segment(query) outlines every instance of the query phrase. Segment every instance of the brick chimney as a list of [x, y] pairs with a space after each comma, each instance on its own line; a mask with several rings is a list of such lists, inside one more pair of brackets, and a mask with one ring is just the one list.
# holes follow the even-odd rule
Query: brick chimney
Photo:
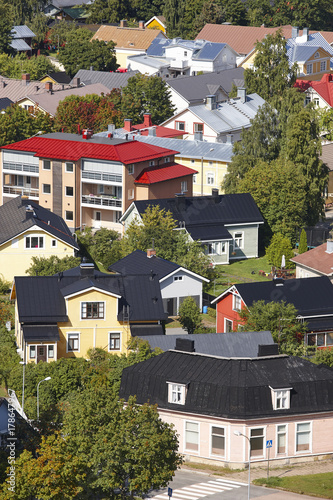
[[139, 22], [139, 29], [145, 29], [145, 22], [141, 20]]
[[150, 113], [145, 113], [144, 116], [144, 126], [146, 127], [150, 127], [152, 126], [152, 122], [151, 115]]
[[45, 90], [50, 93], [52, 93], [53, 87], [53, 83], [51, 82], [46, 82], [45, 85]]
[[124, 28], [127, 27], [127, 20], [125, 19], [121, 20], [120, 21], [120, 28]]
[[125, 119], [124, 122], [124, 127], [125, 131], [130, 132], [132, 131], [132, 119]]
[[147, 249], [147, 257], [150, 258], [154, 256], [156, 256], [156, 250], [154, 249]]
[[79, 86], [80, 88], [80, 78], [77, 77], [73, 79], [73, 86], [78, 88]]
[[25, 85], [29, 85], [30, 83], [30, 75], [29, 73], [26, 73], [22, 74], [22, 84]]

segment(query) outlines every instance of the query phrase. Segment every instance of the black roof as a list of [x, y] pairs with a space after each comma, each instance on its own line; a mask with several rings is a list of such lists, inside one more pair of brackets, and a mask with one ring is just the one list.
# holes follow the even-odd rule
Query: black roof
[[[249, 359], [230, 359], [177, 351], [168, 351], [160, 355], [124, 369], [122, 375], [120, 391], [120, 397], [126, 400], [132, 395], [136, 395], [138, 405], [148, 402], [170, 410], [229, 418], [238, 418], [245, 419], [333, 411], [333, 370], [327, 366], [314, 364], [307, 360], [293, 356], [278, 356]], [[290, 409], [273, 410], [270, 387], [277, 388], [291, 388]], [[168, 381], [187, 385], [185, 405], [168, 404]]]
[[54, 80], [59, 84], [68, 84], [71, 82], [71, 78], [65, 71], [62, 71], [58, 72], [50, 72], [46, 75], [42, 78], [44, 78], [48, 76]]
[[116, 262], [109, 267], [109, 270], [117, 272], [121, 274], [147, 274], [152, 272], [158, 275], [159, 279], [160, 279], [168, 275], [181, 267], [177, 264], [156, 256], [148, 258], [146, 252], [139, 250], [137, 250]]
[[[154, 206], [159, 205], [160, 208], [171, 212], [174, 219], [180, 223], [185, 223], [186, 229], [190, 232], [197, 228], [196, 236], [200, 236], [199, 240], [214, 236], [214, 232], [211, 228], [218, 225], [220, 233], [222, 230], [221, 225], [228, 225], [244, 223], [263, 223], [263, 218], [250, 193], [242, 193], [240, 194], [230, 194], [211, 196], [179, 197], [163, 199], [149, 200], [141, 200], [133, 202], [140, 214], [144, 213], [148, 206]], [[226, 238], [230, 238], [228, 231], [224, 229]], [[201, 229], [202, 233], [198, 230]]]
[[47, 325], [23, 325], [23, 332], [25, 340], [29, 342], [36, 341], [59, 341], [60, 339], [59, 332], [57, 324], [51, 324]]
[[289, 280], [275, 280], [264, 282], [244, 283], [235, 285], [248, 308], [255, 301], [263, 300], [267, 303], [272, 301], [277, 302], [283, 301], [293, 304], [300, 315], [304, 316], [333, 314], [333, 286], [330, 280], [326, 275], [321, 277], [301, 278]]
[[52, 276], [22, 277], [15, 277], [15, 290], [17, 298], [18, 313], [20, 322], [38, 324], [45, 324], [68, 321], [65, 303], [65, 297], [93, 288], [119, 296], [118, 320], [122, 321], [129, 310], [129, 321], [157, 321], [167, 319], [164, 311], [158, 278], [150, 275], [130, 275], [122, 276], [118, 274], [113, 275], [97, 272], [91, 275], [82, 274], [78, 274], [77, 268]]
[[12, 104], [13, 104], [13, 101], [10, 99], [6, 97], [2, 97], [4, 98], [0, 98], [0, 110], [6, 109], [8, 107]]
[[148, 334], [140, 334], [138, 335], [148, 341], [152, 349], [158, 347], [165, 351], [175, 349], [176, 345], [176, 340], [180, 338], [194, 341], [194, 346], [195, 352], [203, 354], [215, 355], [226, 357], [256, 357], [258, 354], [259, 345], [275, 345], [270, 331], [254, 332], [238, 332], [235, 336], [235, 332], [227, 333], [193, 334], [178, 335], [172, 334], [168, 329], [168, 334], [162, 337]]
[[79, 248], [73, 237], [71, 232], [62, 217], [61, 217], [32, 201], [19, 196], [11, 200], [0, 206], [0, 245], [23, 233], [34, 226], [37, 226], [41, 229], [62, 240], [62, 241], [78, 250]]

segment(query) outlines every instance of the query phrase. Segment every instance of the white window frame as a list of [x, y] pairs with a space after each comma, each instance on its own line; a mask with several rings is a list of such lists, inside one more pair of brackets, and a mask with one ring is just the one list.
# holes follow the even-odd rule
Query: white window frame
[[224, 318], [224, 332], [227, 332], [227, 322], [230, 322], [231, 324], [231, 330], [229, 331], [233, 331], [233, 321], [227, 318]]
[[[226, 429], [228, 429], [224, 426], [211, 424], [210, 427], [210, 456], [214, 457], [218, 457], [225, 458], [226, 454], [226, 436], [227, 434]], [[223, 454], [213, 453], [213, 428], [216, 428], [223, 429], [224, 433], [223, 437], [224, 439], [224, 452]]]
[[313, 74], [313, 65], [312, 63], [308, 63], [307, 65], [306, 63], [306, 71], [308, 75], [311, 74]]
[[[168, 386], [168, 403], [174, 404], [185, 405], [186, 395], [186, 388], [187, 388], [186, 384], [177, 383], [173, 382], [167, 382]], [[176, 396], [175, 398], [173, 397]]]
[[[191, 453], [200, 454], [200, 422], [198, 422], [191, 420], [185, 420], [184, 423], [184, 451], [190, 452]], [[187, 432], [197, 432], [198, 440], [198, 448], [197, 450], [189, 448], [186, 447], [187, 442], [186, 435]], [[198, 429], [197, 431], [192, 431], [194, 430], [188, 431], [186, 427], [188, 423], [191, 424], [196, 424]]]
[[[106, 318], [106, 301], [99, 301], [95, 300], [97, 301], [81, 301], [80, 304], [80, 320], [84, 321], [89, 320], [94, 320], [92, 321], [99, 320], [105, 320]], [[87, 317], [87, 304], [103, 304], [102, 308], [103, 312], [103, 316], [102, 317], [98, 317], [90, 316], [92, 317]], [[99, 313], [100, 305], [99, 307], [98, 305], [98, 315]], [[85, 317], [84, 314], [84, 307], [85, 309]]]
[[[276, 424], [276, 455], [283, 456], [288, 455], [288, 424], [286, 423], [278, 423], [280, 424]], [[281, 427], [284, 426], [285, 428], [285, 451], [279, 453], [278, 448], [278, 437], [280, 434], [284, 434], [280, 431], [279, 433], [279, 427]]]
[[[66, 352], [80, 352], [80, 332], [67, 332], [66, 337]], [[79, 349], [69, 349], [69, 343], [70, 337], [75, 337], [73, 336], [77, 336], [78, 348]], [[75, 338], [74, 340], [76, 340]]]
[[129, 200], [134, 199], [134, 188], [130, 188], [132, 189], [128, 189], [128, 198]]
[[[42, 186], [42, 190], [43, 194], [51, 194], [51, 184], [44, 184], [43, 182]], [[45, 187], [47, 186], [49, 187], [49, 191], [45, 191]]]
[[74, 173], [74, 163], [68, 162], [66, 162], [65, 167], [65, 172], [68, 173]]
[[[65, 196], [68, 197], [73, 197], [74, 195], [74, 187], [72, 186], [65, 186]], [[73, 190], [73, 194], [68, 194], [67, 191], [68, 187], [69, 188]]]
[[274, 411], [275, 410], [283, 410], [290, 409], [290, 392], [292, 388], [275, 388], [270, 387], [271, 391], [272, 403]]
[[319, 107], [319, 104], [320, 102], [318, 97], [315, 97], [313, 100], [314, 105], [317, 107]]
[[128, 173], [129, 175], [133, 175], [134, 173], [134, 164], [130, 164], [128, 167]]
[[155, 166], [155, 160], [150, 160], [149, 163], [150, 168], [151, 166]]
[[[42, 169], [45, 170], [50, 171], [51, 169], [51, 160], [43, 160], [43, 164]], [[49, 167], [45, 167], [46, 162], [47, 163], [49, 163]]]
[[[65, 220], [72, 221], [74, 221], [74, 213], [75, 212], [66, 210], [65, 213]], [[72, 214], [72, 218], [69, 218], [68, 215], [70, 213]]]
[[327, 65], [327, 61], [325, 60], [326, 61], [321, 61], [320, 64], [320, 72], [325, 71], [326, 71]]
[[[233, 294], [233, 310], [236, 311], [240, 311], [241, 309], [241, 297], [239, 295]], [[240, 307], [238, 307], [237, 308], [238, 302]]]
[[[36, 345], [29, 345], [29, 359], [34, 360], [36, 360], [37, 354]], [[34, 355], [30, 355], [32, 354], [32, 350], [34, 350]]]
[[196, 184], [197, 182], [197, 174], [194, 174], [193, 177], [193, 184]]
[[175, 121], [175, 129], [179, 131], [185, 132], [185, 121]]
[[[308, 454], [312, 453], [312, 435], [313, 437], [312, 421], [301, 421], [299, 422], [295, 422], [295, 454], [297, 455], [304, 454], [304, 453]], [[306, 450], [301, 450], [297, 451], [297, 438], [299, 433], [298, 430], [298, 425], [302, 425], [300, 424], [310, 424], [309, 427], [310, 427], [309, 431], [305, 431], [309, 433], [309, 448]]]
[[[262, 433], [263, 441], [263, 450], [262, 448], [263, 454], [261, 455], [251, 455], [251, 460], [259, 458], [265, 458], [266, 450], [266, 426], [263, 425], [259, 426], [249, 427], [249, 438], [251, 443], [251, 431], [254, 430], [259, 429], [263, 429], [263, 435]], [[254, 439], [262, 436], [253, 436], [252, 439]], [[252, 451], [252, 445], [251, 447], [251, 453]]]
[[[42, 249], [44, 250], [45, 248], [45, 239], [43, 235], [35, 234], [32, 234], [25, 236], [25, 249], [31, 250]], [[34, 238], [38, 238], [38, 246], [36, 247], [32, 247], [31, 244], [31, 239]], [[27, 242], [28, 238], [30, 241], [29, 246], [27, 246]], [[42, 240], [42, 245], [40, 245], [40, 240]]]
[[174, 283], [176, 281], [183, 281], [184, 277], [183, 275], [174, 275], [173, 278]]
[[305, 98], [305, 106], [311, 103], [311, 97], [310, 95], [306, 95]]
[[[47, 346], [47, 359], [54, 360], [55, 358], [55, 346], [54, 344], [50, 344], [48, 345]], [[51, 356], [50, 356], [49, 352], [50, 354], [51, 347], [53, 351], [53, 355]]]
[[164, 163], [169, 163], [170, 161], [170, 157], [165, 157], [164, 159]]
[[181, 192], [184, 193], [188, 191], [188, 185], [187, 181], [181, 181]]
[[[234, 245], [234, 249], [243, 249], [244, 247], [244, 231], [235, 231], [233, 235]], [[241, 245], [238, 243], [241, 242]], [[242, 236], [237, 236], [240, 235]]]
[[219, 251], [220, 243], [221, 242], [208, 242], [206, 245], [207, 251], [207, 255], [220, 255]]
[[51, 248], [57, 248], [57, 239], [52, 239], [51, 242]]
[[215, 176], [213, 172], [208, 172], [206, 175], [207, 185], [214, 185], [215, 183]]
[[[120, 331], [118, 332], [109, 332], [109, 352], [120, 352], [121, 350], [121, 333]], [[115, 338], [116, 341], [119, 340], [119, 347], [111, 348], [111, 342], [112, 336], [116, 336], [116, 335], [119, 337]]]

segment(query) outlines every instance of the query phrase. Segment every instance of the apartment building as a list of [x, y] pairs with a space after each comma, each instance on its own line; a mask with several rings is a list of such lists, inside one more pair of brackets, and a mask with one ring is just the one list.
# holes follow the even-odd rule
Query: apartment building
[[133, 201], [140, 199], [156, 199], [162, 196], [172, 197], [179, 193], [192, 196], [193, 176], [197, 171], [174, 162], [174, 156], [178, 151], [140, 142], [130, 139], [116, 139], [112, 137], [94, 137], [90, 131], [85, 131], [82, 135], [62, 133], [53, 133], [34, 137], [2, 147], [0, 169], [0, 203], [2, 204], [19, 195], [25, 195], [63, 218], [71, 230], [88, 226], [96, 228], [105, 227], [122, 232], [122, 226], [118, 221], [123, 213]]

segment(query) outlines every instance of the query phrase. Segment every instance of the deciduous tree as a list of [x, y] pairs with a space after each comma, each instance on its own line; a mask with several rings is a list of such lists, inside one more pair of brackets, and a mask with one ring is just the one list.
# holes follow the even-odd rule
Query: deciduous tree
[[179, 316], [179, 321], [182, 326], [187, 332], [189, 334], [193, 334], [198, 327], [199, 329], [202, 325], [200, 314], [200, 310], [193, 298], [189, 296], [185, 298], [179, 308], [178, 314]]
[[9, 144], [26, 139], [40, 132], [46, 133], [52, 131], [53, 120], [49, 115], [40, 111], [35, 109], [31, 112], [28, 111], [17, 105], [14, 105], [8, 108], [4, 114], [0, 114], [0, 146]]
[[76, 267], [80, 264], [81, 260], [82, 259], [71, 256], [67, 256], [63, 258], [53, 255], [49, 257], [41, 257], [35, 256], [31, 257], [32, 263], [26, 271], [27, 274], [31, 276], [51, 276], [59, 272]]

